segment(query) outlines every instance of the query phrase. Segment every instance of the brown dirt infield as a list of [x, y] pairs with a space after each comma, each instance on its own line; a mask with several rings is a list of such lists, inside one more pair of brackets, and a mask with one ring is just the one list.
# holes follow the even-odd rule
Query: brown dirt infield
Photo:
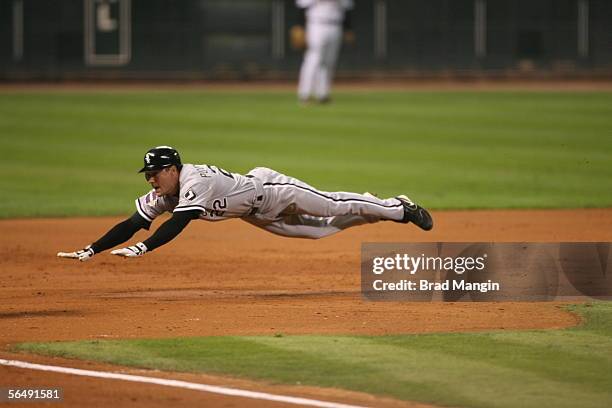
[[[218, 223], [194, 222], [173, 242], [139, 259], [118, 259], [106, 253], [98, 255], [90, 262], [82, 263], [55, 258], [56, 252], [76, 249], [98, 237], [121, 218], [28, 219], [0, 221], [0, 350], [20, 341], [221, 335], [322, 333], [371, 334], [468, 331], [495, 329], [560, 328], [577, 324], [578, 318], [561, 309], [559, 302], [527, 303], [449, 303], [367, 302], [360, 298], [359, 254], [361, 242], [488, 241], [612, 241], [612, 209], [583, 210], [481, 211], [434, 212], [436, 226], [430, 234], [396, 223], [382, 223], [354, 228], [332, 237], [316, 241], [280, 238], [238, 220]], [[3, 386], [63, 386], [67, 400], [61, 406], [193, 406], [276, 406], [281, 404], [214, 395], [150, 385], [141, 385], [0, 367]], [[405, 406], [402, 402], [337, 390], [283, 386], [201, 375], [156, 373], [162, 376], [271, 392], [376, 406]], [[118, 368], [100, 364], [12, 354], [1, 350], [0, 357], [70, 366], [109, 370]], [[143, 232], [134, 239], [146, 237], [148, 233]], [[141, 374], [139, 370], [122, 370]]]

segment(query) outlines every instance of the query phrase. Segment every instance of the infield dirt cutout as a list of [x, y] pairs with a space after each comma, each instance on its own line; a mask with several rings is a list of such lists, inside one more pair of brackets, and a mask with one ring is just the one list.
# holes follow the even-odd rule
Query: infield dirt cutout
[[[433, 232], [423, 232], [414, 227], [389, 222], [353, 228], [328, 238], [316, 241], [278, 237], [238, 220], [216, 223], [194, 222], [173, 242], [139, 259], [122, 259], [103, 253], [84, 263], [55, 258], [57, 252], [77, 249], [95, 240], [122, 218], [118, 217], [90, 218], [2, 220], [0, 242], [0, 358], [14, 359], [106, 371], [120, 369], [103, 364], [8, 353], [4, 351], [10, 344], [27, 341], [227, 335], [318, 334], [374, 334], [472, 331], [508, 329], [561, 328], [576, 325], [577, 317], [563, 310], [559, 302], [525, 303], [445, 303], [369, 302], [361, 299], [360, 291], [360, 246], [362, 242], [490, 241], [516, 242], [612, 241], [612, 209], [583, 210], [481, 211], [461, 211], [433, 212], [436, 223]], [[194, 406], [278, 406], [282, 404], [156, 386], [0, 367], [0, 377], [7, 386], [55, 386], [64, 388], [65, 400], [60, 406]], [[265, 384], [230, 378], [191, 374], [157, 373], [156, 376], [289, 395], [375, 406], [419, 406], [414, 404], [339, 390]], [[149, 371], [121, 368], [122, 372], [151, 375]], [[132, 242], [148, 237], [149, 232], [141, 231]]]

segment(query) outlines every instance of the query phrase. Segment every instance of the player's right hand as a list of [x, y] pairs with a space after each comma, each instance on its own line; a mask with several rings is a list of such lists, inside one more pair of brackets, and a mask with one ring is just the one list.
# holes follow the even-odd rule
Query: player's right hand
[[145, 244], [141, 242], [137, 242], [134, 246], [130, 246], [125, 248], [118, 249], [111, 251], [111, 254], [119, 256], [128, 258], [135, 257], [139, 257], [145, 254], [148, 250]]
[[74, 252], [57, 252], [57, 256], [61, 258], [66, 258], [77, 259], [83, 262], [88, 260], [96, 254], [89, 244], [88, 246], [81, 250]]
[[352, 31], [345, 31], [343, 34], [343, 39], [344, 43], [351, 46], [355, 44], [355, 33]]

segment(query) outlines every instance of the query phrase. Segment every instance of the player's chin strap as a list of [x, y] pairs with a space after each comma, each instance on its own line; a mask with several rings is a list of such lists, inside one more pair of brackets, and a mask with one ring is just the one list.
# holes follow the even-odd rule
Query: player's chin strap
[[248, 215], [253, 215], [257, 213], [263, 203], [264, 193], [263, 185], [261, 181], [252, 175], [246, 175], [252, 182], [254, 186], [255, 190], [255, 196], [253, 202], [252, 207]]

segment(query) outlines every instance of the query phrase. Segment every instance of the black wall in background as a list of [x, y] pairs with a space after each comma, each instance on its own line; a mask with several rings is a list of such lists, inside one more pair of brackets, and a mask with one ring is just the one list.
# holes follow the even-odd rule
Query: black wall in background
[[[290, 49], [287, 32], [298, 16], [292, 0], [130, 0], [130, 54], [128, 60], [115, 64], [86, 63], [84, 5], [90, 1], [94, 11], [104, 1], [110, 5], [110, 18], [117, 21], [120, 0], [5, 0], [0, 0], [0, 79], [121, 78], [294, 78], [297, 74], [302, 55]], [[352, 20], [358, 43], [343, 49], [339, 64], [340, 76], [359, 76], [516, 73], [547, 72], [611, 74], [612, 70], [612, 0], [588, 0], [589, 21], [588, 54], [580, 57], [578, 50], [578, 0], [487, 0], [486, 56], [476, 57], [474, 40], [474, 0], [386, 0], [385, 52], [376, 49], [375, 11], [383, 0], [357, 0]], [[23, 54], [15, 55], [15, 29], [14, 6], [21, 1], [23, 11]], [[283, 31], [284, 47], [274, 49], [273, 20], [279, 5], [284, 6]], [[117, 48], [114, 39], [118, 32], [111, 30], [99, 37], [97, 46], [102, 53]]]

